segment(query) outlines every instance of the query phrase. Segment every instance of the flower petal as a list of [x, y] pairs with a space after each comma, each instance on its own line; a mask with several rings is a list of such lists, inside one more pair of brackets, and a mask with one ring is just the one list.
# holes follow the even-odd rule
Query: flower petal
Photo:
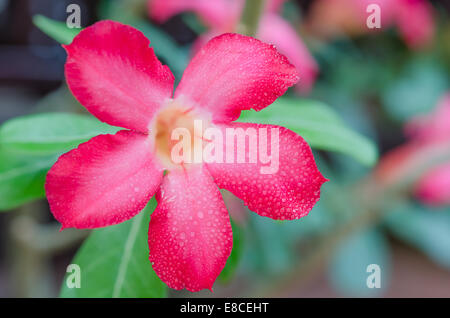
[[450, 205], [450, 162], [436, 167], [427, 173], [421, 178], [417, 184], [416, 189], [416, 193], [419, 198], [426, 203], [432, 205]]
[[158, 60], [149, 44], [149, 40], [138, 30], [120, 23], [111, 21], [101, 21], [81, 31], [69, 46], [64, 46], [68, 54], [65, 70], [67, 82], [74, 96], [97, 118], [109, 124], [143, 132], [147, 132], [152, 117], [166, 99], [171, 97], [173, 89], [174, 77], [167, 66], [163, 66]]
[[[320, 197], [320, 189], [323, 183], [327, 181], [318, 170], [310, 146], [298, 135], [283, 127], [268, 125], [241, 123], [233, 123], [229, 125], [220, 125], [223, 136], [227, 136], [226, 129], [231, 128], [236, 129], [240, 128], [244, 131], [251, 134], [251, 129], [258, 138], [258, 149], [254, 142], [248, 142], [245, 149], [238, 146], [239, 142], [223, 145], [224, 153], [232, 154], [235, 159], [235, 163], [225, 163], [230, 161], [223, 159], [224, 163], [208, 163], [207, 167], [218, 186], [231, 192], [242, 200], [253, 211], [260, 215], [275, 219], [284, 220], [298, 219], [308, 214]], [[267, 144], [268, 154], [273, 154], [272, 160], [267, 160], [265, 165], [261, 163], [261, 144]], [[238, 149], [245, 152], [245, 163], [236, 163]], [[269, 173], [263, 174], [261, 168], [269, 166], [272, 161], [274, 169]], [[255, 163], [250, 163], [250, 154], [255, 155], [258, 151], [258, 158]], [[262, 137], [262, 131], [266, 131], [267, 139]], [[276, 145], [278, 145], [278, 159], [276, 155]], [[275, 135], [278, 130], [278, 141]], [[223, 137], [226, 143], [227, 137]]]
[[284, 94], [287, 89], [298, 81], [298, 75], [294, 66], [272, 46], [250, 37], [228, 33], [214, 38], [203, 47], [192, 60], [188, 66], [175, 93], [175, 97], [182, 95], [199, 107], [211, 112], [214, 122], [227, 122], [235, 120], [239, 117], [241, 110], [252, 109], [260, 110], [271, 104], [275, 99]]
[[397, 9], [396, 22], [401, 34], [408, 46], [415, 49], [420, 48], [430, 43], [432, 39], [434, 31], [434, 23], [431, 4], [424, 0], [396, 0]]
[[232, 248], [232, 232], [228, 214], [220, 193], [206, 169], [198, 166], [184, 171], [171, 171], [165, 177], [157, 197], [158, 205], [151, 217], [149, 229], [149, 240], [150, 260], [157, 275], [170, 287], [178, 290], [185, 288], [193, 292], [207, 288], [211, 289], [215, 280], [224, 267]]
[[263, 16], [258, 32], [258, 38], [267, 43], [274, 44], [280, 53], [284, 54], [297, 69], [300, 79], [296, 86], [296, 87], [300, 93], [308, 93], [312, 87], [318, 74], [318, 66], [316, 62], [309, 52], [307, 48], [295, 30], [291, 25], [276, 14], [267, 14]]
[[63, 228], [75, 227], [80, 228], [96, 228], [116, 224], [129, 219], [140, 212], [155, 193], [162, 180], [163, 170], [154, 160], [150, 148], [148, 136], [143, 134], [126, 131], [120, 131], [114, 135], [100, 135], [81, 145], [77, 148], [61, 156], [48, 173], [45, 188], [51, 211], [56, 219], [62, 223]]

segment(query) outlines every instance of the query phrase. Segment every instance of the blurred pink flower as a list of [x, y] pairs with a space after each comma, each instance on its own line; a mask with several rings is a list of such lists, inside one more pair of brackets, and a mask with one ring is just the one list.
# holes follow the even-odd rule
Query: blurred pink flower
[[[379, 165], [377, 171], [377, 175], [381, 182], [386, 183], [391, 183], [396, 180], [407, 177], [411, 172], [418, 173], [416, 180], [413, 186], [413, 190], [417, 197], [427, 204], [434, 205], [446, 205], [450, 204], [450, 92], [439, 101], [434, 112], [428, 115], [415, 118], [408, 123], [405, 127], [406, 134], [410, 137], [410, 141], [406, 144], [399, 147], [384, 156]], [[437, 161], [431, 168], [426, 163]]]
[[410, 121], [405, 127], [405, 131], [407, 135], [423, 142], [443, 141], [450, 140], [450, 93], [446, 93], [439, 101], [434, 112], [428, 115], [423, 116], [419, 116]]
[[[438, 104], [436, 110], [430, 115], [416, 118], [406, 126], [406, 132], [422, 144], [446, 144], [450, 151], [450, 93], [442, 98]], [[418, 197], [425, 202], [432, 205], [450, 204], [450, 159], [449, 162], [437, 166], [424, 174], [417, 183], [415, 191]]]
[[394, 2], [397, 4], [395, 16], [396, 16], [395, 22], [399, 30], [399, 32], [408, 46], [415, 49], [423, 47], [430, 43], [433, 37], [434, 31], [434, 22], [433, 18], [432, 7], [427, 0], [399, 0]]
[[424, 202], [430, 205], [450, 205], [450, 163], [446, 163], [438, 166], [432, 169], [420, 179], [416, 187], [415, 191], [417, 196]]
[[407, 45], [413, 49], [418, 49], [425, 46], [431, 42], [434, 31], [434, 25], [432, 7], [430, 3], [426, 0], [318, 0], [313, 2], [313, 4], [307, 23], [312, 31], [326, 37], [332, 37], [344, 33], [353, 36], [363, 34], [369, 32], [378, 31], [378, 29], [369, 29], [365, 23], [370, 13], [366, 11], [369, 4], [378, 4], [381, 10], [381, 29], [396, 27], [399, 33]]
[[[244, 0], [149, 0], [148, 4], [150, 16], [155, 20], [159, 22], [163, 22], [173, 16], [182, 12], [188, 11], [195, 12], [204, 23], [209, 27], [209, 31], [199, 37], [193, 46], [193, 51], [196, 52], [213, 37], [224, 33], [237, 31], [240, 17], [242, 13], [245, 2]], [[270, 0], [266, 2], [266, 6], [256, 37], [265, 42], [275, 45], [280, 52], [286, 56], [297, 69], [300, 75], [300, 81], [295, 87], [297, 92], [305, 94], [311, 90], [319, 71], [317, 63], [311, 55], [295, 29], [279, 15], [279, 11], [282, 5], [286, 0]]]

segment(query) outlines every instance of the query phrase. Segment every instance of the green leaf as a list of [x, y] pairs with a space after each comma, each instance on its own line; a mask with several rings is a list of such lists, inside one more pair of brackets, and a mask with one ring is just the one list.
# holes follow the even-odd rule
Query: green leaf
[[427, 58], [415, 58], [409, 62], [405, 69], [399, 78], [386, 88], [382, 96], [383, 102], [382, 104], [388, 114], [400, 121], [406, 121], [419, 114], [427, 114], [433, 109], [441, 96], [445, 94], [448, 89], [449, 83], [447, 73], [438, 60]]
[[171, 70], [175, 75], [177, 80], [180, 80], [183, 73], [189, 61], [189, 51], [186, 47], [181, 47], [165, 32], [146, 21], [139, 20], [128, 21], [128, 24], [140, 30], [151, 41], [151, 45], [154, 49], [155, 53], [158, 57], [162, 58], [164, 62], [168, 64]]
[[229, 282], [233, 277], [236, 271], [242, 256], [243, 250], [244, 244], [243, 246], [244, 240], [244, 232], [242, 228], [230, 219], [232, 227], [233, 235], [233, 246], [232, 251], [223, 270], [218, 278], [221, 281], [225, 283]]
[[32, 158], [19, 156], [16, 154], [11, 154], [0, 148], [0, 211], [10, 210], [35, 199], [42, 198], [45, 196], [44, 186], [46, 173], [56, 160], [57, 156], [34, 157]]
[[3, 124], [0, 128], [0, 211], [10, 210], [35, 199], [45, 197], [44, 185], [47, 172], [55, 162], [59, 155], [71, 149], [97, 135], [104, 133], [115, 133], [118, 128], [104, 124], [93, 118], [88, 116], [66, 113], [46, 113], [15, 118]]
[[48, 154], [61, 153], [67, 151], [97, 135], [107, 133], [113, 134], [118, 131], [118, 128], [107, 125], [90, 116], [67, 113], [44, 113], [15, 118], [4, 123], [0, 128], [0, 146], [11, 151], [34, 154]]
[[35, 15], [33, 18], [33, 23], [43, 32], [53, 39], [62, 44], [70, 44], [75, 36], [79, 33], [82, 29], [73, 28], [73, 29], [67, 27], [66, 23], [50, 19], [44, 16], [40, 15]]
[[[151, 45], [154, 49], [156, 55], [164, 59], [178, 79], [180, 79], [183, 72], [188, 63], [189, 57], [189, 50], [184, 47], [180, 47], [172, 40], [168, 34], [144, 20], [135, 18], [125, 14], [121, 4], [108, 1], [103, 7], [107, 8], [105, 18], [111, 19], [117, 21], [133, 26], [143, 32], [145, 36], [151, 40]], [[74, 37], [83, 29], [71, 29], [67, 27], [65, 23], [47, 18], [41, 15], [36, 15], [33, 19], [34, 24], [42, 31], [50, 37], [62, 44], [70, 44]]]
[[248, 270], [259, 275], [276, 275], [282, 272], [288, 271], [293, 263], [297, 254], [292, 248], [292, 246], [296, 240], [292, 235], [286, 235], [286, 230], [285, 223], [289, 223], [292, 221], [286, 222], [278, 222], [268, 218], [262, 217], [254, 213], [250, 213], [246, 227], [246, 249], [242, 261]]
[[149, 259], [148, 240], [147, 236], [150, 214], [156, 206], [156, 200], [153, 198], [144, 210], [132, 219], [117, 225], [94, 230], [84, 243], [77, 253], [72, 263], [79, 265], [81, 273], [80, 288], [68, 288], [66, 283], [67, 275], [62, 284], [61, 297], [137, 297], [141, 298], [166, 296], [167, 289], [165, 284], [161, 282], [152, 269]]
[[446, 207], [439, 209], [435, 209], [410, 203], [405, 203], [386, 215], [385, 221], [388, 228], [395, 236], [407, 242], [422, 251], [432, 260], [445, 268], [450, 269], [450, 209]]
[[309, 143], [311, 147], [317, 149], [337, 152], [351, 156], [361, 163], [367, 166], [373, 166], [376, 162], [378, 158], [378, 152], [376, 147], [372, 141], [356, 132], [348, 128], [345, 124], [334, 111], [323, 103], [311, 100], [302, 100], [286, 98], [280, 98], [270, 106], [259, 112], [252, 111], [243, 111], [239, 121], [256, 123], [271, 124], [283, 126], [290, 129], [299, 134]]
[[[374, 229], [364, 229], [352, 234], [343, 241], [340, 244], [333, 254], [329, 266], [329, 274], [330, 280], [335, 289], [346, 296], [364, 297], [377, 295], [386, 287], [390, 269], [389, 250], [387, 243], [382, 233]], [[380, 270], [380, 288], [369, 288], [367, 285], [367, 280], [371, 272], [367, 272], [368, 268], [370, 264], [375, 264], [379, 266]]]

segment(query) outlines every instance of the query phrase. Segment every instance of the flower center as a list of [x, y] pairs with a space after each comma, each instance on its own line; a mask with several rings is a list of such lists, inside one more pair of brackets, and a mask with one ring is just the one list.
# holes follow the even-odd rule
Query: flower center
[[150, 134], [154, 139], [154, 143], [157, 155], [163, 164], [167, 169], [180, 168], [193, 162], [195, 152], [201, 152], [203, 147], [202, 135], [205, 128], [209, 125], [209, 121], [203, 119], [194, 111], [192, 107], [187, 107], [175, 100], [171, 100], [166, 107], [161, 110], [157, 115], [152, 125]]

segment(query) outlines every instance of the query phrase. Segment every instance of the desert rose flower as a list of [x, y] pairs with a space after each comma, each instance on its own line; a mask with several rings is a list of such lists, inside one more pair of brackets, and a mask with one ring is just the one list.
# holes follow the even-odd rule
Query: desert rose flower
[[[101, 121], [124, 128], [114, 135], [99, 135], [60, 157], [48, 173], [45, 188], [52, 213], [64, 228], [99, 228], [119, 223], [131, 218], [141, 211], [155, 194], [158, 206], [151, 216], [148, 237], [150, 260], [157, 275], [171, 288], [198, 291], [206, 288], [210, 289], [224, 266], [232, 248], [232, 233], [229, 216], [218, 188], [226, 189], [243, 200], [249, 209], [263, 216], [284, 220], [297, 219], [306, 215], [320, 198], [320, 187], [326, 180], [317, 169], [310, 147], [300, 136], [284, 127], [234, 122], [244, 109], [262, 110], [298, 81], [297, 70], [274, 47], [253, 38], [235, 34], [224, 34], [209, 41], [191, 61], [174, 93], [174, 77], [167, 66], [162, 65], [156, 57], [148, 39], [139, 31], [129, 26], [110, 21], [101, 21], [81, 31], [70, 45], [64, 46], [68, 54], [65, 70], [68, 86], [79, 102]], [[254, 131], [257, 138], [267, 129], [277, 131], [278, 140], [271, 139], [269, 151], [279, 150], [279, 168], [268, 174], [260, 172], [266, 167], [261, 161], [231, 163], [219, 161], [193, 162], [173, 160], [174, 141], [173, 136], [180, 128], [194, 137], [194, 147], [199, 138], [203, 148], [212, 143], [195, 126], [200, 122], [205, 129]], [[219, 143], [222, 152], [233, 157], [240, 155], [237, 143]], [[255, 154], [248, 150], [244, 157], [251, 157]]]
[[[197, 51], [212, 38], [223, 33], [232, 32], [237, 32], [239, 27], [239, 22], [243, 9], [245, 1], [241, 0], [149, 0], [149, 13], [152, 18], [159, 22], [163, 22], [175, 15], [186, 11], [195, 12], [205, 24], [209, 27], [209, 31], [199, 37], [193, 46], [193, 52]], [[285, 20], [278, 13], [282, 5], [287, 0], [270, 0], [266, 2], [266, 6], [260, 22], [256, 37], [265, 42], [274, 44], [279, 51], [286, 56], [289, 60], [297, 69], [300, 75], [300, 80], [295, 88], [300, 93], [308, 93], [312, 88], [319, 71], [317, 63], [311, 55], [295, 29]]]
[[[416, 180], [413, 185], [413, 191], [416, 196], [426, 204], [438, 206], [450, 204], [450, 93], [441, 98], [435, 110], [430, 115], [418, 117], [410, 121], [406, 126], [406, 134], [410, 136], [410, 141], [387, 154], [381, 161], [377, 171], [377, 176], [382, 183], [390, 184], [396, 180], [404, 179], [412, 172], [417, 173]], [[437, 162], [430, 168], [426, 166], [423, 170], [424, 162]]]
[[419, 49], [425, 46], [431, 42], [434, 31], [434, 24], [432, 11], [432, 7], [427, 0], [318, 0], [313, 2], [310, 14], [308, 18], [308, 25], [314, 32], [326, 37], [332, 37], [344, 33], [354, 36], [370, 32], [377, 31], [380, 29], [369, 29], [367, 26], [367, 19], [372, 12], [367, 12], [368, 6], [374, 4], [378, 5], [380, 9], [381, 25], [382, 30], [393, 27], [397, 28], [399, 33], [407, 45], [413, 49]]

